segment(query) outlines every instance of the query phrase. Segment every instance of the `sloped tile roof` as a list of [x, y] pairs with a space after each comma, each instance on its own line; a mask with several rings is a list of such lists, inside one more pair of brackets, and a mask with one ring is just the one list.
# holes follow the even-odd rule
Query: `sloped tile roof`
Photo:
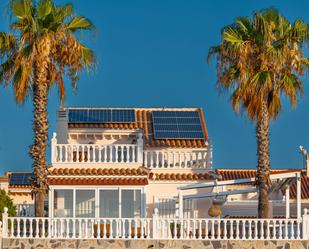
[[49, 171], [50, 172], [50, 176], [69, 176], [67, 175], [74, 176], [146, 176], [148, 175], [148, 171], [142, 167], [137, 169], [133, 168], [80, 168], [82, 167], [77, 168], [73, 167], [75, 168], [54, 168]]
[[155, 181], [185, 181], [206, 180], [210, 180], [215, 178], [213, 172], [207, 173], [155, 173], [143, 167], [137, 169], [133, 168], [104, 168], [106, 169], [98, 168], [55, 168], [50, 170], [50, 174], [49, 178], [59, 177], [62, 178], [77, 176], [79, 177], [83, 176], [84, 178], [88, 176], [92, 177], [95, 176], [102, 177], [117, 176], [117, 179], [125, 178], [130, 177], [145, 177], [150, 180]]
[[149, 175], [149, 179], [152, 180], [157, 181], [161, 181], [174, 180], [182, 181], [189, 180], [187, 181], [204, 180], [213, 180], [214, 178], [211, 174], [205, 173], [163, 173], [150, 173]]
[[[132, 123], [69, 123], [68, 126], [70, 128], [98, 128], [121, 129], [137, 129], [139, 128], [144, 130], [145, 138], [145, 143], [146, 147], [158, 147], [181, 148], [205, 148], [208, 146], [204, 143], [208, 141], [208, 134], [205, 120], [203, 112], [201, 108], [196, 108], [193, 110], [197, 111], [199, 112], [202, 128], [205, 140], [201, 139], [154, 139], [153, 131], [152, 112], [160, 109], [150, 108], [134, 108], [136, 116], [136, 121]], [[175, 108], [169, 108], [168, 110], [192, 110], [192, 108], [181, 108], [183, 109]], [[161, 110], [165, 110], [162, 107]]]
[[[256, 170], [254, 169], [216, 169], [216, 174], [221, 175], [222, 178], [219, 180], [232, 180], [248, 178], [255, 178], [256, 176]], [[270, 174], [275, 174], [293, 172], [300, 172], [300, 170], [302, 174], [301, 181], [301, 198], [304, 199], [309, 199], [309, 177], [306, 176], [306, 172], [304, 170], [294, 169], [272, 169]], [[296, 182], [293, 182], [291, 186], [290, 187], [290, 198], [292, 199], [296, 199]]]
[[62, 177], [64, 178], [50, 178], [48, 179], [48, 183], [52, 185], [146, 185], [148, 184], [148, 180], [149, 179], [140, 177], [138, 178], [132, 178], [124, 177], [110, 178], [112, 177], [106, 178], [85, 178], [81, 179], [75, 178], [68, 178]]

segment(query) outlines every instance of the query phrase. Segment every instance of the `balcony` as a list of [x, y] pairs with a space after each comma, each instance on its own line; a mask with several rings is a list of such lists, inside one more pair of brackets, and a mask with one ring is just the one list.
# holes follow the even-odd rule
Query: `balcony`
[[135, 144], [118, 144], [116, 143], [110, 144], [58, 144], [55, 133], [51, 145], [51, 161], [53, 165], [74, 164], [102, 164], [111, 165], [109, 164], [136, 165], [143, 166], [150, 169], [180, 169], [203, 170], [210, 169], [210, 158], [207, 153], [207, 149], [202, 149], [198, 150], [194, 149], [144, 149], [144, 142], [141, 136], [138, 138]]
[[129, 144], [119, 144], [103, 145], [67, 144], [56, 144], [53, 149], [52, 163], [76, 163], [74, 164], [83, 163], [87, 163], [91, 164], [98, 163], [137, 163], [143, 161], [138, 154], [137, 145]]

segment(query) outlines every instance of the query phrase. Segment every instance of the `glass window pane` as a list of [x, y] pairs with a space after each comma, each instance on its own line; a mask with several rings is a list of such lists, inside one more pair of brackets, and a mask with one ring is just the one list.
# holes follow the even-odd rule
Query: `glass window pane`
[[125, 218], [136, 218], [141, 217], [141, 190], [122, 190], [122, 201], [121, 199], [122, 217]]
[[100, 190], [100, 217], [105, 218], [118, 218], [119, 216], [119, 191], [117, 190]]
[[95, 190], [76, 190], [76, 202], [75, 209], [76, 217], [95, 217]]
[[73, 217], [73, 190], [56, 190], [55, 188], [54, 193], [54, 217]]

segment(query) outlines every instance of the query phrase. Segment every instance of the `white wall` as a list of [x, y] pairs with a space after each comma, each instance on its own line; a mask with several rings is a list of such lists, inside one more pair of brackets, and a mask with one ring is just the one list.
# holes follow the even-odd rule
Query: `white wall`
[[[154, 205], [153, 207], [154, 201], [154, 197], [171, 197], [178, 196], [179, 190], [178, 192], [177, 187], [186, 186], [186, 185], [198, 183], [198, 181], [149, 181], [149, 185], [145, 186], [146, 198], [146, 204], [147, 210], [146, 208], [147, 217], [151, 217], [153, 213]], [[203, 199], [196, 200], [196, 205], [198, 213], [198, 217], [208, 217], [208, 210], [211, 205], [211, 199]], [[183, 195], [190, 194], [195, 194], [208, 193], [212, 191], [211, 187], [206, 189], [193, 190], [183, 191], [182, 192]]]

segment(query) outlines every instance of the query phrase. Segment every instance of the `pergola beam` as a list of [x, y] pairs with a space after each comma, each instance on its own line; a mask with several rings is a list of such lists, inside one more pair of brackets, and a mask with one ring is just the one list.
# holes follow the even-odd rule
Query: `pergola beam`
[[[196, 189], [212, 187], [219, 186], [232, 185], [237, 184], [254, 183], [256, 180], [256, 178], [245, 178], [243, 179], [230, 180], [222, 181], [218, 181], [203, 183], [193, 184], [185, 186], [178, 187], [177, 189], [179, 190], [183, 190]], [[270, 180], [279, 180], [293, 178], [297, 177], [297, 175], [300, 175], [300, 172], [290, 172], [286, 173], [274, 174], [270, 175]]]
[[[297, 218], [301, 218], [301, 171], [295, 171], [293, 172], [282, 173], [276, 174], [272, 174], [269, 176], [271, 181], [275, 181], [271, 189], [273, 191], [277, 191], [281, 189], [285, 189], [285, 199], [286, 205], [285, 209], [286, 213], [286, 218], [290, 218], [290, 186], [296, 178], [296, 192], [297, 214]], [[183, 190], [199, 189], [204, 188], [213, 188], [219, 186], [223, 186], [239, 184], [253, 183], [257, 180], [254, 178], [246, 178], [242, 179], [230, 180], [222, 181], [218, 181], [203, 183], [187, 185], [187, 186], [178, 187], [178, 190], [182, 191]], [[196, 199], [213, 197], [233, 195], [239, 194], [250, 193], [258, 192], [256, 188], [250, 189], [245, 189], [229, 191], [225, 191], [217, 193], [196, 194], [188, 195], [184, 195], [180, 194], [180, 196], [183, 196], [183, 199]]]
[[241, 194], [248, 193], [253, 193], [257, 192], [257, 189], [253, 189], [253, 188], [251, 189], [244, 189], [240, 190], [226, 191], [215, 193], [196, 194], [188, 195], [183, 195], [183, 199], [196, 199], [212, 197], [224, 196], [231, 195]]

